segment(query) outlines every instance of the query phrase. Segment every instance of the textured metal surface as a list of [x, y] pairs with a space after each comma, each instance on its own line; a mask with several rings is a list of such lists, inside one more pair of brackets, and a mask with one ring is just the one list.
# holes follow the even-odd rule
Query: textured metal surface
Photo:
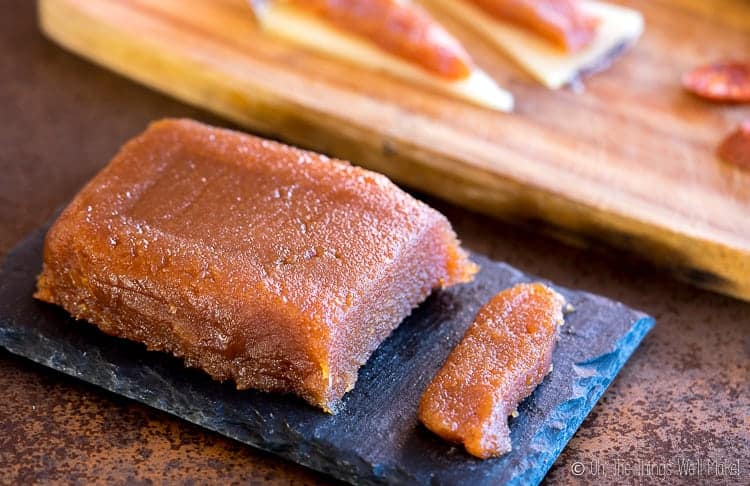
[[[632, 484], [749, 484], [750, 474], [750, 305], [683, 285], [621, 255], [579, 250], [432, 200], [432, 204], [448, 215], [467, 247], [566, 286], [593, 291], [644, 310], [659, 321], [586, 420], [548, 475], [546, 483], [602, 484], [602, 476], [587, 471], [578, 477], [570, 472], [578, 464], [603, 466], [609, 483]], [[94, 482], [173, 483], [331, 484], [331, 479], [117, 396], [0, 351], [0, 472], [0, 483]], [[150, 91], [71, 56], [44, 40], [36, 29], [32, 1], [0, 0], [0, 7], [9, 15], [0, 15], [0, 147], [0, 253], [5, 254], [15, 242], [44, 221], [110, 158], [122, 141], [139, 132], [152, 119], [167, 116], [186, 116], [217, 124], [222, 121]], [[616, 468], [617, 464], [629, 466], [670, 463], [680, 457], [741, 463], [741, 476], [721, 477], [708, 473], [662, 479]]]
[[520, 282], [535, 280], [511, 267], [474, 255], [482, 270], [471, 283], [438, 292], [417, 308], [379, 348], [360, 371], [356, 388], [345, 396], [340, 412], [331, 417], [293, 397], [251, 391], [239, 392], [228, 384], [219, 384], [198, 370], [185, 370], [180, 361], [162, 353], [147, 352], [141, 345], [106, 336], [91, 326], [76, 322], [62, 309], [36, 301], [31, 296], [40, 264], [46, 226], [34, 232], [10, 253], [0, 272], [0, 345], [21, 356], [165, 411], [245, 443], [264, 449], [354, 484], [459, 484], [466, 481], [476, 484], [537, 484], [653, 324], [653, 319], [613, 301], [586, 293], [556, 288], [576, 310], [568, 315], [552, 358], [554, 370], [518, 408], [520, 415], [509, 423], [513, 450], [500, 458], [481, 461], [434, 436], [417, 423], [417, 408], [422, 391], [459, 341], [481, 306], [499, 291]]

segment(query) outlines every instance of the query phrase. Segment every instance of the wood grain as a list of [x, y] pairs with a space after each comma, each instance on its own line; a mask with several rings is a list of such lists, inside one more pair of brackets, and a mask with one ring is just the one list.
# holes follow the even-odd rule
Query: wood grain
[[750, 113], [746, 106], [708, 104], [680, 91], [680, 73], [698, 64], [716, 59], [746, 56], [750, 46], [750, 6], [742, 0], [646, 0], [623, 2], [643, 12], [647, 30], [640, 42], [608, 71], [588, 80], [584, 93], [546, 91], [478, 37], [448, 18], [441, 19], [466, 43], [481, 66], [516, 94], [517, 112], [509, 116], [470, 105], [372, 72], [365, 72], [295, 48], [259, 33], [244, 0], [39, 0], [42, 31], [63, 46], [109, 68], [183, 100], [207, 108], [258, 131], [303, 146], [351, 160], [384, 173], [402, 183], [489, 214], [534, 225], [566, 239], [589, 244], [607, 243], [642, 255], [699, 285], [750, 300], [750, 174], [718, 162], [713, 152], [720, 138]]

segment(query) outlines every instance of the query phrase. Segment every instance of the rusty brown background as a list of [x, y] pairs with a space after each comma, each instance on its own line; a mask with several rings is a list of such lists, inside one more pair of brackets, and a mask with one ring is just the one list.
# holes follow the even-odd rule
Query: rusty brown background
[[[450, 218], [467, 247], [567, 286], [594, 291], [648, 312], [657, 318], [657, 324], [572, 440], [547, 477], [546, 483], [695, 484], [750, 484], [750, 305], [683, 285], [636, 261], [599, 249], [582, 250], [565, 247], [544, 237], [435, 201], [429, 201]], [[332, 484], [323, 476], [33, 364], [0, 349], [0, 483], [17, 484], [59, 482], [172, 483]], [[143, 129], [149, 120], [166, 116], [186, 116], [229, 127], [226, 122], [160, 95], [70, 55], [43, 38], [35, 26], [34, 1], [0, 0], [0, 248], [1, 256], [26, 233], [44, 221], [112, 156], [121, 143]], [[679, 460], [703, 461], [704, 471], [686, 476], [677, 476]], [[709, 459], [727, 468], [739, 468], [739, 476], [718, 476]]]

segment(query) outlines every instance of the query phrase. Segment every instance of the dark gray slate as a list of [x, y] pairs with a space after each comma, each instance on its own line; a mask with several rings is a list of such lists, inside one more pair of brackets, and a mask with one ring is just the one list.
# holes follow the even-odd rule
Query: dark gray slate
[[532, 278], [509, 266], [477, 255], [473, 257], [483, 268], [474, 283], [432, 295], [380, 347], [361, 371], [356, 388], [346, 396], [344, 406], [337, 416], [329, 416], [293, 397], [250, 391], [238, 392], [228, 384], [216, 383], [198, 370], [185, 370], [180, 360], [162, 353], [147, 352], [143, 346], [104, 335], [88, 323], [74, 321], [61, 309], [37, 302], [31, 297], [40, 268], [43, 236], [46, 228], [39, 229], [11, 251], [0, 273], [0, 344], [11, 352], [164, 411], [250, 445], [263, 449], [343, 480], [359, 484], [507, 484], [528, 485], [540, 482], [553, 462], [654, 322], [649, 316], [598, 296], [556, 287], [576, 309], [569, 314], [553, 359], [554, 371], [519, 408], [520, 416], [511, 421], [513, 451], [502, 458], [483, 461], [468, 456], [461, 448], [447, 444], [418, 424], [415, 411], [422, 391], [466, 329], [480, 306], [499, 290]]

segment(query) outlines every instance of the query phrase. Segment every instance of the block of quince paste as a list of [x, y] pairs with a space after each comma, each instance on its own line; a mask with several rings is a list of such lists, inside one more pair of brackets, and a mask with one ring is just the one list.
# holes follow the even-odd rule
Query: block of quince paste
[[504, 454], [511, 450], [508, 416], [514, 412], [518, 403], [530, 394], [551, 370], [552, 353], [563, 321], [564, 298], [552, 289], [540, 283], [516, 285], [499, 293], [483, 306], [460, 342], [451, 352], [445, 363], [426, 389], [420, 401], [419, 419], [426, 427], [446, 440], [463, 444], [468, 453], [483, 459]]
[[335, 411], [343, 395], [354, 386], [359, 368], [384, 338], [434, 289], [470, 280], [478, 268], [466, 258], [446, 217], [397, 188], [386, 177], [319, 155], [262, 139], [185, 120], [166, 120], [153, 123], [146, 132], [127, 143], [110, 163], [81, 190], [46, 235], [43, 270], [38, 279], [37, 298], [60, 305], [77, 318], [88, 320], [106, 333], [144, 343], [149, 349], [166, 351], [183, 358], [187, 366], [200, 367], [217, 380], [234, 380], [238, 388], [294, 393], [327, 411]]

